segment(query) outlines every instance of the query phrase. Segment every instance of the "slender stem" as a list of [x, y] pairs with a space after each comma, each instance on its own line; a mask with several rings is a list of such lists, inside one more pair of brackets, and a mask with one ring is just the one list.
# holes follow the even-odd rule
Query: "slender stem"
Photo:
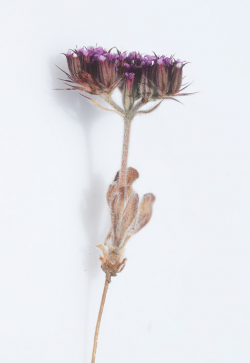
[[128, 156], [129, 144], [130, 135], [131, 123], [131, 118], [127, 116], [125, 116], [124, 119], [124, 133], [123, 142], [122, 161], [120, 173], [120, 187], [125, 187], [126, 185], [127, 165]]
[[94, 338], [94, 342], [92, 354], [92, 358], [91, 363], [95, 363], [95, 359], [97, 347], [98, 338], [100, 326], [101, 320], [102, 315], [105, 302], [108, 288], [109, 282], [107, 276], [106, 276], [104, 288], [102, 298], [100, 307], [97, 321]]
[[121, 107], [120, 107], [115, 103], [111, 97], [110, 97], [107, 102], [116, 110], [122, 114], [124, 114], [124, 112]]
[[[129, 143], [131, 124], [131, 118], [127, 114], [124, 118], [124, 135], [123, 142], [122, 161], [120, 173], [120, 186], [121, 188], [126, 186], [127, 165], [128, 155]], [[92, 354], [92, 358], [91, 363], [95, 363], [95, 361], [97, 346], [99, 332], [101, 320], [102, 315], [105, 302], [109, 283], [110, 281], [110, 276], [106, 275], [105, 283], [102, 298], [98, 316], [95, 332], [94, 338], [94, 342]]]
[[134, 114], [143, 106], [148, 103], [148, 101], [144, 99], [140, 101], [133, 107], [133, 108], [131, 112], [133, 114]]

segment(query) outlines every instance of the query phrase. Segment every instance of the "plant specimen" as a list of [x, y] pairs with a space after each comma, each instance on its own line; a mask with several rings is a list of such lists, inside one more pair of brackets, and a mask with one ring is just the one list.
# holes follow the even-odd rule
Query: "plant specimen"
[[[149, 113], [155, 110], [163, 100], [168, 99], [176, 100], [174, 96], [184, 96], [190, 94], [181, 92], [189, 85], [182, 85], [183, 75], [182, 77], [183, 68], [187, 63], [171, 57], [152, 55], [142, 55], [136, 52], [127, 53], [118, 51], [112, 52], [113, 48], [107, 51], [100, 47], [79, 48], [65, 54], [68, 63], [69, 73], [63, 71], [68, 78], [64, 83], [69, 86], [68, 90], [78, 90], [84, 93], [83, 95], [97, 106], [103, 109], [119, 114], [124, 119], [124, 131], [121, 168], [117, 173], [113, 182], [109, 187], [107, 194], [107, 202], [110, 209], [111, 227], [104, 243], [97, 246], [102, 252], [100, 259], [102, 263], [101, 267], [105, 274], [105, 284], [95, 332], [92, 359], [92, 363], [95, 362], [96, 351], [101, 318], [108, 288], [111, 278], [121, 272], [125, 266], [124, 249], [129, 239], [143, 228], [149, 221], [152, 215], [152, 209], [155, 198], [151, 193], [144, 195], [140, 203], [138, 195], [134, 192], [132, 184], [140, 176], [136, 169], [127, 166], [131, 122], [136, 115]], [[121, 91], [123, 108], [119, 106], [112, 98], [112, 93], [117, 88]], [[98, 96], [109, 104], [111, 108], [106, 108], [90, 96]], [[153, 101], [159, 102], [150, 109], [144, 111], [143, 106]]]

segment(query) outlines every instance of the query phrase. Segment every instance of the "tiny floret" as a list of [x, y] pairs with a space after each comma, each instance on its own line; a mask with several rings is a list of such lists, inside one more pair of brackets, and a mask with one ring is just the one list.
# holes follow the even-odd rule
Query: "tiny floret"
[[104, 62], [106, 59], [106, 57], [102, 55], [101, 55], [97, 58], [102, 62]]
[[134, 73], [129, 73], [127, 72], [124, 74], [126, 79], [129, 80], [133, 80], [135, 75]]

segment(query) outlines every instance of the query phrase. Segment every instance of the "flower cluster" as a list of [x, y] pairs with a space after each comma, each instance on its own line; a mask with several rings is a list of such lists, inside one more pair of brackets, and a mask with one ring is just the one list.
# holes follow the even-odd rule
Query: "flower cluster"
[[133, 182], [140, 176], [136, 169], [130, 167], [127, 169], [126, 182], [126, 186], [121, 188], [120, 185], [120, 172], [117, 173], [113, 183], [110, 186], [107, 193], [107, 201], [110, 209], [111, 221], [111, 228], [104, 245], [98, 245], [97, 247], [101, 249], [104, 257], [99, 257], [102, 262], [102, 267], [110, 283], [111, 276], [114, 276], [124, 268], [126, 259], [121, 258], [126, 244], [130, 237], [140, 231], [150, 220], [152, 213], [152, 208], [155, 198], [153, 194], [149, 193], [143, 196], [141, 203], [139, 205], [139, 198], [132, 188]]
[[123, 106], [125, 112], [129, 112], [133, 107], [136, 100], [140, 99], [143, 104], [150, 101], [161, 100], [178, 95], [186, 95], [180, 94], [182, 83], [182, 74], [183, 68], [186, 63], [172, 57], [152, 55], [145, 55], [135, 52], [128, 53], [117, 51], [113, 53], [111, 48], [108, 52], [101, 47], [86, 47], [73, 50], [65, 54], [67, 61], [70, 74], [66, 73], [71, 89], [78, 90], [94, 95], [98, 95], [108, 101], [114, 89], [118, 87], [123, 95]]

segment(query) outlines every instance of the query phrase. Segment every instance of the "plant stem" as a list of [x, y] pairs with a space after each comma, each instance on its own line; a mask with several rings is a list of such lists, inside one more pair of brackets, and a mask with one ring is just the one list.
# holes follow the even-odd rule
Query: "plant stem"
[[[126, 187], [127, 165], [128, 156], [129, 142], [130, 137], [131, 121], [131, 117], [130, 117], [126, 115], [124, 118], [124, 133], [123, 142], [122, 161], [120, 173], [120, 188], [122, 188]], [[97, 347], [98, 338], [101, 320], [102, 315], [106, 298], [108, 287], [110, 280], [110, 276], [106, 275], [105, 283], [102, 298], [98, 316], [95, 332], [94, 338], [94, 342], [92, 354], [92, 358], [91, 363], [95, 363], [95, 359]]]
[[131, 118], [127, 116], [125, 116], [124, 119], [124, 133], [123, 142], [122, 161], [120, 173], [120, 188], [126, 186], [127, 165], [128, 156], [129, 142], [130, 136], [131, 122]]
[[108, 278], [107, 276], [106, 276], [104, 288], [102, 298], [98, 316], [95, 332], [94, 338], [94, 342], [92, 354], [92, 358], [91, 363], [95, 363], [95, 359], [97, 347], [98, 338], [100, 326], [101, 320], [102, 315], [105, 302], [108, 288], [109, 283]]
[[108, 103], [116, 110], [122, 114], [124, 113], [123, 109], [115, 103], [111, 97], [110, 96], [107, 100]]

